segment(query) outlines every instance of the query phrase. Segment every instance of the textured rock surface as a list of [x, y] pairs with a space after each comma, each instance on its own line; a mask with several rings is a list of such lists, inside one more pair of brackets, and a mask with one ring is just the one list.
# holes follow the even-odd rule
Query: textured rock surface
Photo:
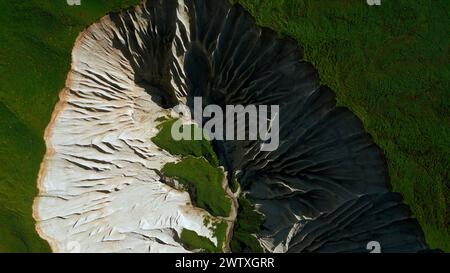
[[266, 217], [258, 238], [267, 252], [365, 252], [368, 241], [379, 241], [384, 252], [414, 252], [426, 249], [421, 229], [397, 194], [391, 192], [388, 173], [382, 153], [365, 132], [361, 122], [347, 109], [335, 106], [334, 92], [319, 84], [318, 76], [312, 65], [304, 61], [295, 43], [287, 39], [279, 40], [272, 31], [257, 27], [251, 17], [238, 6], [231, 6], [225, 1], [182, 0], [176, 1], [158, 1], [154, 0], [127, 12], [107, 16], [84, 32], [78, 40], [73, 52], [73, 67], [46, 135], [48, 151], [40, 175], [40, 194], [35, 203], [35, 215], [41, 235], [52, 243], [53, 250], [63, 250], [68, 240], [80, 240], [84, 251], [183, 251], [175, 238], [182, 227], [193, 229], [202, 235], [211, 237], [210, 231], [201, 225], [202, 212], [188, 206], [189, 195], [174, 190], [160, 182], [156, 171], [165, 163], [177, 159], [154, 147], [149, 138], [154, 134], [154, 119], [167, 113], [166, 109], [181, 102], [190, 105], [194, 96], [202, 96], [206, 104], [280, 105], [280, 148], [272, 152], [261, 152], [259, 141], [216, 141], [214, 145], [222, 164], [230, 174], [235, 173], [246, 195]]
[[107, 16], [86, 30], [78, 39], [74, 48], [72, 68], [67, 81], [67, 86], [61, 93], [61, 97], [46, 132], [47, 153], [42, 164], [39, 179], [39, 196], [35, 199], [34, 214], [38, 222], [37, 227], [41, 236], [49, 241], [54, 251], [111, 252], [118, 251], [147, 252], [178, 252], [185, 251], [177, 241], [182, 228], [193, 230], [201, 235], [212, 238], [211, 231], [202, 224], [206, 212], [193, 207], [188, 193], [175, 190], [161, 182], [158, 172], [165, 163], [178, 160], [153, 144], [149, 139], [157, 133], [155, 118], [167, 116], [168, 112], [157, 105], [148, 92], [135, 84], [133, 71], [128, 60], [113, 45], [115, 27]]

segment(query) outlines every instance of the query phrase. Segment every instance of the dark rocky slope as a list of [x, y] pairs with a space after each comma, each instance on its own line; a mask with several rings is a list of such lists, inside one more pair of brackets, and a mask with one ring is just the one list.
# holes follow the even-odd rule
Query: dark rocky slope
[[151, 0], [136, 10], [110, 15], [118, 30], [114, 44], [131, 62], [139, 85], [159, 92], [161, 106], [170, 107], [182, 101], [190, 105], [194, 96], [202, 96], [205, 104], [280, 105], [280, 147], [272, 152], [261, 152], [259, 141], [218, 141], [214, 143], [222, 163], [230, 173], [230, 181], [235, 174], [246, 195], [266, 218], [257, 237], [267, 251], [288, 252], [365, 252], [368, 241], [379, 241], [383, 252], [415, 252], [427, 249], [421, 229], [397, 193], [392, 194], [385, 160], [381, 151], [365, 131], [359, 119], [345, 108], [336, 107], [335, 94], [326, 87], [320, 85], [319, 78], [311, 64], [303, 60], [302, 54], [293, 41], [279, 38], [273, 31], [256, 26], [253, 18], [238, 5], [230, 6], [226, 0], [205, 1], [201, 0], [165, 1]]

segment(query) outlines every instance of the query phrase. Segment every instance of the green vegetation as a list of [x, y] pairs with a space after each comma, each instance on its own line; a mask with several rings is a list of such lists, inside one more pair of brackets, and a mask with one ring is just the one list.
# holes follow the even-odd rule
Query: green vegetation
[[313, 63], [318, 70], [323, 83], [331, 87], [337, 94], [338, 103], [349, 108], [362, 120], [365, 127], [386, 155], [394, 190], [402, 193], [423, 228], [429, 245], [450, 251], [450, 185], [449, 181], [450, 159], [450, 121], [449, 117], [450, 101], [449, 93], [450, 65], [450, 37], [448, 33], [450, 6], [447, 0], [426, 1], [418, 0], [381, 1], [381, 6], [368, 6], [364, 0], [335, 0], [317, 1], [295, 0], [238, 0], [254, 16], [259, 24], [296, 39], [304, 49], [305, 58]]
[[[158, 125], [159, 133], [151, 139], [156, 145], [174, 155], [178, 155], [182, 156], [182, 160], [177, 163], [168, 163], [163, 167], [162, 171], [166, 176], [176, 178], [188, 191], [195, 206], [205, 209], [213, 216], [228, 217], [231, 209], [231, 201], [222, 186], [222, 181], [224, 177], [223, 171], [218, 167], [219, 163], [216, 155], [209, 141], [203, 138], [202, 140], [185, 140], [175, 141], [171, 135], [171, 128], [177, 119], [158, 119], [162, 123]], [[217, 247], [208, 238], [200, 236], [194, 231], [183, 229], [180, 238], [184, 245], [189, 249], [202, 249], [207, 252], [211, 252], [215, 253], [222, 252], [226, 237], [227, 225], [226, 221], [220, 221], [206, 216], [203, 223], [212, 230], [214, 236], [217, 240]], [[185, 125], [182, 130], [189, 130], [194, 136], [194, 130], [201, 130], [196, 125]]]
[[202, 250], [209, 253], [214, 253], [221, 252], [223, 251], [217, 251], [218, 249], [211, 240], [206, 237], [200, 236], [194, 231], [186, 229], [183, 229], [180, 238], [185, 247], [190, 250]]
[[185, 247], [190, 250], [202, 250], [209, 253], [222, 253], [226, 235], [227, 223], [223, 221], [215, 224], [213, 228], [214, 230], [214, 235], [217, 239], [217, 246], [209, 239], [206, 237], [200, 236], [194, 231], [186, 229], [183, 229], [181, 233], [180, 238]]
[[231, 180], [231, 182], [229, 184], [230, 190], [234, 193], [236, 193], [240, 186], [240, 185], [236, 178], [234, 176]]
[[[183, 140], [177, 141], [172, 138], [171, 131], [172, 125], [178, 120], [174, 119], [167, 119], [158, 125], [159, 133], [151, 139], [155, 144], [173, 154], [183, 156], [182, 160], [177, 163], [169, 163], [164, 166], [162, 171], [166, 176], [175, 178], [186, 187], [195, 206], [205, 209], [214, 216], [228, 217], [231, 207], [231, 202], [222, 186], [222, 181], [224, 177], [223, 171], [218, 167], [219, 163], [209, 141], [203, 138], [202, 140]], [[201, 130], [195, 125], [184, 125], [182, 130], [190, 129], [193, 136], [195, 130]]]
[[233, 236], [232, 240], [230, 244], [232, 252], [238, 252], [236, 253], [244, 252], [259, 253], [263, 252], [263, 248], [261, 246], [259, 242], [253, 234], [257, 234], [260, 230], [260, 228], [263, 222], [263, 215], [257, 212], [254, 207], [245, 197], [241, 196], [239, 199], [239, 207], [237, 220], [234, 229]]
[[[174, 155], [181, 155], [186, 156], [190, 155], [195, 157], [199, 157], [203, 156], [214, 166], [220, 166], [216, 155], [209, 141], [203, 138], [202, 140], [184, 140], [177, 141], [172, 138], [171, 131], [172, 125], [178, 120], [174, 119], [167, 119], [158, 125], [159, 133], [151, 139], [156, 145]], [[196, 130], [200, 130], [197, 125], [186, 125], [182, 127], [182, 133], [185, 130], [190, 130], [193, 139], [194, 133]]]
[[0, 216], [0, 252], [21, 252], [32, 251], [39, 252], [48, 251], [48, 246], [40, 240], [34, 228], [34, 221], [31, 216], [32, 212], [32, 201], [36, 194], [36, 175], [39, 170], [39, 164], [45, 149], [40, 137], [24, 125], [4, 104], [0, 102]]
[[226, 239], [226, 234], [228, 226], [227, 222], [223, 221], [220, 222], [215, 222], [212, 227], [214, 237], [218, 238], [217, 239], [217, 245], [220, 250], [221, 253]]
[[175, 177], [181, 183], [186, 186], [187, 189], [195, 206], [205, 209], [214, 216], [228, 217], [231, 206], [231, 202], [222, 186], [222, 181], [224, 176], [223, 172], [220, 168], [211, 166], [205, 159], [188, 156], [184, 158], [179, 163], [168, 163], [163, 167], [162, 172], [169, 177]]
[[110, 11], [136, 4], [138, 0], [83, 0], [81, 6], [68, 7], [66, 1], [40, 0], [19, 1], [13, 0], [1, 0], [0, 5], [0, 148], [0, 252], [49, 252], [48, 244], [39, 238], [35, 230], [35, 224], [32, 218], [32, 203], [37, 191], [36, 186], [37, 173], [45, 151], [43, 136], [44, 130], [49, 121], [60, 90], [64, 85], [70, 65], [72, 47], [77, 36], [84, 28]]

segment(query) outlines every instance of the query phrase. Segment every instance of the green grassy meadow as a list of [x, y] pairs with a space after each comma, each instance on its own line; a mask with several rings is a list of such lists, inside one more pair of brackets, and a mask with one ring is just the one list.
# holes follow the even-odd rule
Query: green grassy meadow
[[[184, 140], [176, 141], [172, 138], [171, 133], [172, 125], [178, 120], [174, 119], [167, 119], [159, 124], [157, 127], [160, 130], [156, 136], [152, 138], [152, 142], [156, 144], [156, 145], [174, 155], [178, 155], [198, 157], [204, 157], [211, 165], [215, 167], [220, 166], [216, 155], [212, 147], [209, 142], [204, 138], [200, 140], [196, 141]], [[181, 129], [182, 133], [185, 130], [190, 130], [191, 134], [191, 139], [194, 139], [194, 135], [196, 130], [200, 130], [197, 126], [193, 125], [184, 125]]]
[[223, 253], [223, 249], [225, 241], [227, 227], [227, 223], [225, 221], [212, 223], [208, 219], [204, 219], [207, 225], [212, 227], [214, 237], [216, 237], [217, 241], [217, 245], [213, 243], [210, 239], [199, 235], [194, 231], [186, 229], [183, 229], [180, 235], [180, 239], [183, 244], [187, 249], [192, 250], [200, 250], [200, 252], [213, 253]]
[[[182, 157], [180, 162], [174, 163], [168, 163], [164, 165], [161, 171], [168, 177], [176, 178], [188, 191], [195, 206], [206, 210], [214, 216], [229, 217], [231, 206], [231, 202], [222, 186], [222, 181], [224, 178], [224, 172], [218, 167], [219, 163], [216, 155], [209, 141], [204, 138], [200, 140], [184, 140], [175, 141], [171, 135], [171, 128], [178, 119], [168, 119], [158, 124], [159, 133], [151, 139], [157, 146], [167, 151], [173, 155], [177, 155]], [[197, 125], [183, 125], [181, 131], [189, 130], [192, 139], [195, 131], [201, 130]], [[203, 131], [198, 132], [203, 136]]]
[[[450, 64], [450, 7], [448, 0], [382, 1], [381, 6], [367, 6], [364, 0], [238, 0], [256, 19], [258, 24], [269, 27], [280, 33], [294, 38], [304, 50], [305, 58], [313, 63], [318, 70], [323, 83], [329, 86], [336, 92], [338, 103], [351, 109], [363, 122], [366, 128], [386, 155], [394, 190], [402, 193], [423, 228], [430, 246], [450, 251], [450, 184], [449, 180], [450, 152], [450, 98], [449, 94]], [[48, 245], [36, 235], [30, 207], [36, 192], [36, 177], [45, 149], [42, 136], [64, 83], [70, 66], [71, 50], [76, 37], [87, 26], [109, 12], [135, 4], [138, 0], [82, 0], [82, 6], [68, 7], [65, 0], [1, 0], [0, 6], [0, 252], [49, 252]]]
[[235, 253], [247, 252], [256, 253], [260, 253], [264, 252], [264, 251], [259, 242], [253, 234], [257, 234], [260, 230], [263, 223], [263, 215], [257, 212], [252, 204], [243, 196], [238, 199], [239, 205], [237, 220], [234, 227], [233, 237], [230, 243], [231, 250]]
[[222, 181], [224, 177], [223, 171], [219, 168], [213, 166], [203, 158], [197, 158], [189, 156], [184, 158], [179, 163], [168, 163], [163, 167], [162, 171], [166, 176], [175, 178], [186, 187], [195, 206], [206, 210], [214, 216], [229, 217], [231, 206], [231, 201], [227, 196], [225, 191], [222, 187]]
[[218, 249], [218, 248], [211, 240], [206, 237], [200, 236], [194, 231], [186, 229], [183, 229], [180, 236], [180, 239], [183, 243], [186, 248], [190, 250], [200, 250], [209, 253], [218, 253], [223, 252]]

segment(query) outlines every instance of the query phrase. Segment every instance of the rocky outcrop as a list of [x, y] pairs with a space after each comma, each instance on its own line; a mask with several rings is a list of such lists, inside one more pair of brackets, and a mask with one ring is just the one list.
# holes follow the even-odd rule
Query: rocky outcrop
[[91, 26], [80, 35], [73, 50], [72, 68], [45, 134], [47, 150], [39, 175], [39, 194], [34, 203], [34, 213], [39, 234], [50, 243], [54, 252], [186, 252], [178, 237], [183, 228], [195, 231], [200, 235], [215, 240], [211, 230], [204, 226], [203, 222], [208, 213], [192, 206], [189, 194], [170, 187], [162, 182], [159, 171], [165, 163], [179, 160], [155, 145], [149, 140], [158, 132], [155, 120], [170, 113], [153, 101], [158, 97], [152, 95], [152, 90], [143, 88], [135, 83], [133, 70], [129, 60], [114, 46], [116, 27], [108, 16]]
[[207, 228], [201, 226], [202, 213], [189, 206], [189, 196], [162, 184], [154, 170], [176, 159], [153, 145], [150, 140], [155, 128], [154, 120], [178, 103], [191, 105], [193, 96], [202, 96], [205, 104], [230, 105], [280, 105], [280, 147], [272, 152], [261, 152], [261, 141], [215, 141], [214, 146], [222, 164], [229, 174], [235, 174], [245, 195], [265, 217], [258, 238], [265, 250], [271, 252], [366, 252], [366, 244], [371, 241], [379, 242], [384, 252], [414, 252], [427, 249], [422, 232], [398, 194], [392, 193], [385, 160], [381, 151], [365, 131], [359, 119], [346, 108], [336, 107], [335, 94], [328, 88], [321, 85], [316, 71], [303, 57], [295, 42], [280, 38], [270, 30], [256, 26], [254, 20], [238, 5], [229, 5], [227, 1], [181, 0], [151, 0], [131, 10], [107, 16], [80, 35], [73, 52], [73, 65], [65, 89], [46, 134], [48, 152], [44, 160], [40, 177], [40, 194], [35, 203], [35, 215], [41, 235], [52, 243], [53, 249], [64, 250], [63, 244], [69, 240], [80, 240], [84, 251], [183, 251], [174, 238], [180, 229], [187, 226], [201, 235], [211, 237]]

